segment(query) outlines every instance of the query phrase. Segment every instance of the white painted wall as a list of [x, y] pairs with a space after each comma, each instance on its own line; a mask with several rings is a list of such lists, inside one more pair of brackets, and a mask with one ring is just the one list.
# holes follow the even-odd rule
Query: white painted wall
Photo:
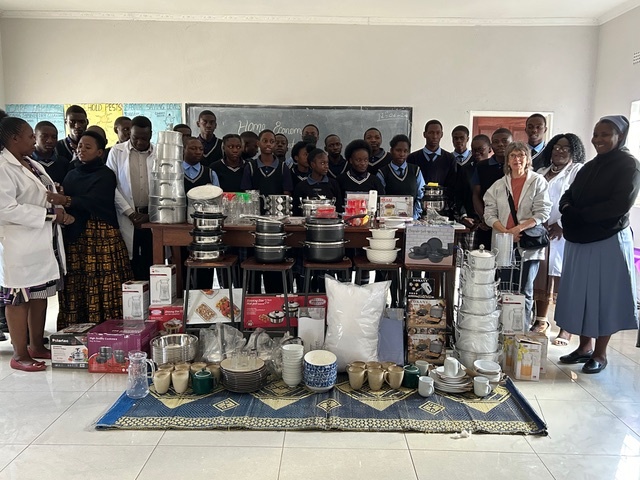
[[377, 105], [414, 107], [414, 147], [422, 145], [422, 127], [429, 118], [440, 118], [448, 133], [457, 123], [467, 124], [470, 110], [555, 111], [554, 130], [571, 131], [584, 135], [590, 128], [598, 31], [596, 27], [435, 27], [266, 24], [227, 24], [201, 23], [1, 19], [0, 23], [6, 80], [6, 102], [13, 103], [118, 102], [200, 102], [291, 105]]

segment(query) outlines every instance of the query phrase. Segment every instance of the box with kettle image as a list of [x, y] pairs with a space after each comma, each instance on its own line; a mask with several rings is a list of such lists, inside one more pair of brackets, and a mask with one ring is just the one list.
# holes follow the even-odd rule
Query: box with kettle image
[[433, 225], [415, 224], [406, 226], [405, 239], [405, 263], [413, 265], [438, 266], [449, 266], [453, 265], [454, 258], [455, 242], [454, 237], [455, 231], [453, 225]]
[[123, 318], [129, 320], [145, 320], [148, 315], [148, 311], [150, 303], [149, 286], [149, 281], [129, 281], [122, 284], [123, 314]]
[[407, 327], [419, 327], [440, 330], [446, 330], [446, 301], [443, 299], [421, 299], [411, 298], [407, 300], [406, 319], [406, 323]]
[[439, 365], [443, 364], [446, 357], [446, 332], [441, 330], [440, 333], [430, 333], [434, 331], [430, 328], [414, 327], [407, 327], [407, 359], [408, 363], [413, 363], [418, 360], [425, 360], [432, 364]]
[[51, 362], [53, 368], [67, 368], [84, 369], [88, 368], [88, 348], [87, 333], [97, 325], [93, 323], [79, 324], [71, 325], [55, 333], [51, 334], [49, 338], [51, 351]]
[[171, 305], [177, 298], [176, 269], [175, 265], [171, 264], [169, 265], [154, 265], [150, 267], [150, 283], [149, 287], [150, 295], [150, 305]]
[[128, 367], [128, 356], [130, 351], [142, 351], [149, 353], [150, 342], [157, 332], [157, 325], [155, 321], [109, 320], [95, 326], [87, 335], [87, 342], [89, 358], [88, 363], [89, 373], [127, 373]]
[[245, 298], [244, 311], [244, 328], [252, 329], [259, 328], [271, 329], [276, 328], [282, 328], [285, 323], [285, 308], [288, 312], [291, 326], [298, 326], [298, 317], [301, 307], [308, 307], [323, 308], [325, 317], [326, 317], [327, 295], [310, 295], [305, 303], [304, 295], [288, 295], [288, 305], [284, 303], [284, 295], [252, 295]]

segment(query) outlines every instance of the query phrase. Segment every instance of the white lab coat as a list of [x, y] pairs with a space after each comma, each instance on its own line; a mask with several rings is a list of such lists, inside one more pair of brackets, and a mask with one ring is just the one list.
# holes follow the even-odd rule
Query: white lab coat
[[[557, 175], [549, 181], [549, 197], [552, 203], [552, 206], [548, 223], [550, 225], [557, 223], [562, 227], [561, 216], [559, 209], [559, 201], [561, 197], [573, 182], [578, 172], [583, 166], [583, 164], [577, 163], [572, 163], [566, 167]], [[561, 276], [565, 239], [563, 237], [559, 239], [555, 239], [550, 242], [548, 265], [548, 275], [557, 276]], [[551, 167], [540, 168], [537, 173], [542, 175], [546, 175]]]
[[[118, 216], [119, 228], [128, 250], [129, 258], [133, 259], [133, 248], [134, 226], [128, 216], [135, 208], [132, 191], [131, 184], [129, 161], [129, 153], [132, 148], [130, 140], [123, 143], [114, 145], [110, 150], [106, 165], [115, 172], [117, 179], [117, 188], [115, 192], [115, 205]], [[148, 179], [151, 188], [151, 174], [155, 158], [154, 145], [150, 145], [151, 152], [147, 159]]]
[[[43, 284], [60, 278], [60, 271], [53, 249], [53, 227], [58, 229], [58, 246], [64, 272], [65, 264], [65, 255], [60, 226], [46, 220], [47, 210], [50, 206], [46, 198], [47, 189], [38, 178], [7, 150], [3, 149], [0, 153], [0, 285], [9, 288], [25, 288]], [[43, 167], [36, 162], [32, 162], [43, 175], [48, 176]]]

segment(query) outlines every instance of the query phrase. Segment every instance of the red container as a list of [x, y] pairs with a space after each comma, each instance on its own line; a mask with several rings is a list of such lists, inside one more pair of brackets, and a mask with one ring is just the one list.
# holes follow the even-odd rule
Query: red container
[[130, 351], [143, 351], [149, 353], [149, 346], [151, 339], [157, 334], [157, 325], [155, 321], [126, 320], [109, 320], [98, 325], [88, 332], [87, 338], [89, 357], [89, 372], [96, 373], [128, 373], [128, 355]]

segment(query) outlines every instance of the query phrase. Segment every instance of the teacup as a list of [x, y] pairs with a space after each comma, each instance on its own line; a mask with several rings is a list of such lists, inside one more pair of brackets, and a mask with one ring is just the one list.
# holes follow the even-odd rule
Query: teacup
[[366, 371], [364, 367], [360, 366], [355, 366], [351, 365], [347, 367], [347, 371], [349, 378], [349, 384], [353, 390], [359, 390], [363, 386], [365, 379], [366, 375]]
[[386, 361], [388, 362], [382, 362], [382, 367], [384, 370], [388, 370], [390, 367], [398, 365], [394, 362]]
[[419, 368], [414, 365], [405, 365], [404, 368], [404, 377], [402, 383], [403, 387], [414, 389], [418, 388], [418, 379], [420, 375]]
[[454, 377], [458, 375], [460, 367], [460, 364], [458, 360], [452, 357], [447, 357], [444, 362], [444, 374], [450, 377]]
[[207, 364], [203, 362], [193, 362], [190, 367], [190, 371], [192, 375], [199, 371], [200, 371], [205, 368], [206, 368]]
[[221, 373], [220, 364], [218, 363], [209, 363], [211, 364], [207, 364], [207, 369], [211, 371], [215, 379], [216, 384], [220, 383], [222, 374]]
[[382, 363], [375, 361], [369, 361], [371, 362], [366, 362], [366, 365], [365, 363], [367, 369], [374, 368], [383, 368], [382, 365]]
[[163, 394], [167, 393], [171, 384], [171, 372], [166, 370], [157, 370], [153, 378], [154, 387], [157, 394]]
[[177, 371], [190, 371], [191, 364], [190, 363], [182, 362], [184, 363], [175, 364], [174, 366], [174, 370]]
[[174, 390], [179, 394], [186, 392], [189, 383], [190, 373], [188, 370], [174, 370], [171, 374], [171, 378], [173, 385]]
[[385, 377], [385, 371], [380, 367], [376, 368], [367, 368], [367, 378], [369, 386], [371, 391], [380, 391], [384, 383]]
[[404, 376], [404, 368], [400, 366], [394, 365], [388, 368], [385, 374], [385, 379], [389, 386], [393, 389], [398, 389], [401, 387]]
[[427, 361], [423, 360], [416, 360], [415, 362], [415, 366], [418, 367], [421, 376], [427, 375], [430, 364]]
[[366, 369], [366, 363], [362, 361], [354, 361], [347, 365], [348, 366], [362, 367], [362, 368]]
[[433, 378], [426, 376], [419, 377], [418, 391], [421, 396], [426, 397], [432, 395], [435, 391], [434, 382]]
[[484, 397], [490, 394], [492, 388], [489, 382], [488, 378], [481, 376], [476, 376], [474, 379], [474, 392], [476, 396], [480, 397]]
[[172, 372], [174, 369], [174, 364], [172, 363], [167, 363], [159, 365], [156, 369], [158, 371], [165, 371]]

